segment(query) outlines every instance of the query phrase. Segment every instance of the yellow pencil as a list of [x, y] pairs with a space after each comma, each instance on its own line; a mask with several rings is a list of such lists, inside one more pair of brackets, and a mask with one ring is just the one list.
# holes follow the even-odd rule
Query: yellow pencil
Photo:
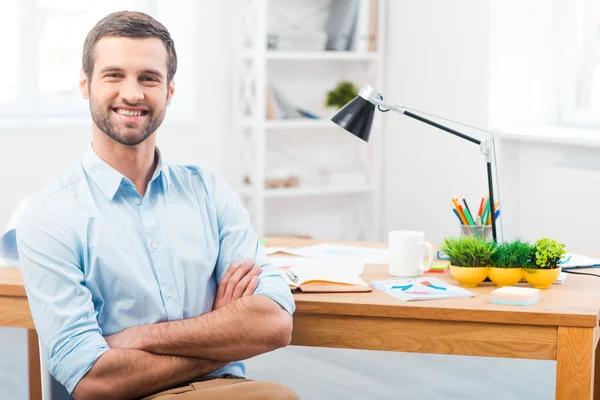
[[461, 207], [459, 205], [456, 198], [452, 197], [452, 202], [460, 217], [463, 223], [463, 225], [468, 225], [468, 222], [463, 212]]

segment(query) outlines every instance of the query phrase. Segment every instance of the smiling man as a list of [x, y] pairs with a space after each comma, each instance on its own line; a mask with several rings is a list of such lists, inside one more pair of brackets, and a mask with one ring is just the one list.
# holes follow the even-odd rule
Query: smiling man
[[89, 101], [92, 118], [92, 141], [80, 165], [35, 197], [17, 228], [18, 251], [30, 306], [51, 374], [77, 399], [123, 399], [140, 397], [174, 399], [298, 399], [296, 393], [281, 384], [246, 380], [243, 360], [290, 344], [294, 303], [288, 286], [260, 251], [257, 236], [237, 195], [224, 180], [205, 169], [168, 163], [155, 145], [156, 135], [175, 92], [176, 54], [173, 41], [164, 26], [144, 13], [121, 12], [108, 15], [90, 31], [85, 41], [80, 86], [83, 97]]

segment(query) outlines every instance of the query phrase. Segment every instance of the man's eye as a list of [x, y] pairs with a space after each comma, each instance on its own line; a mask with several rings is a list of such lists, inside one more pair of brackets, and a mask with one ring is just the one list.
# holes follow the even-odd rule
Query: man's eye
[[122, 75], [117, 73], [112, 73], [105, 75], [110, 78], [118, 78], [122, 77]]
[[158, 79], [148, 76], [146, 76], [141, 78], [143, 81], [156, 82], [157, 80]]

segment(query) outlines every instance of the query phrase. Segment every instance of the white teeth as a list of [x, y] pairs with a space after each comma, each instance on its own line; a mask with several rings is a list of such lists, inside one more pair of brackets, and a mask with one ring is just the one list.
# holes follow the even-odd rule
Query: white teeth
[[131, 116], [140, 116], [142, 115], [142, 111], [132, 111], [121, 109], [117, 109], [117, 113], [122, 115]]

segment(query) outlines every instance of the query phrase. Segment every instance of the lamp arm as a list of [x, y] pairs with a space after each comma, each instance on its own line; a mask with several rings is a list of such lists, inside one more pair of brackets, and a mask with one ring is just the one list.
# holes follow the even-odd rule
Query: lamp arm
[[479, 145], [481, 153], [485, 156], [489, 195], [490, 207], [492, 214], [491, 222], [492, 230], [492, 234], [494, 241], [497, 241], [497, 235], [496, 222], [494, 216], [494, 206], [495, 202], [493, 186], [493, 176], [491, 160], [493, 141], [487, 140], [482, 141], [422, 117], [409, 111], [404, 107], [399, 105], [386, 103], [382, 100], [373, 96], [371, 96], [368, 100], [380, 107], [384, 107], [388, 110], [379, 110], [384, 111], [394, 111], [403, 114], [419, 121], [435, 127], [466, 140]]

